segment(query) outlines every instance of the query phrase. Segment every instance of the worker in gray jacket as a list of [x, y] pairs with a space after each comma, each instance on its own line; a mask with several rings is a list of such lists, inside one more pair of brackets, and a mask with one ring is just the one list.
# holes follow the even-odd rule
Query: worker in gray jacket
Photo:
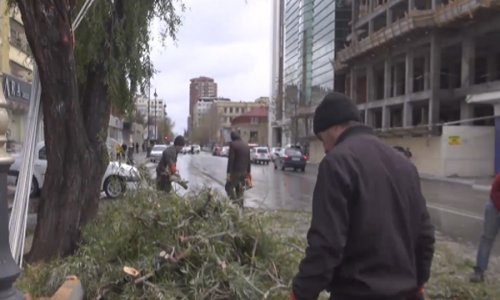
[[169, 147], [163, 151], [162, 156], [158, 165], [156, 169], [157, 177], [157, 188], [162, 191], [169, 192], [172, 190], [171, 176], [177, 173], [177, 168], [176, 166], [178, 153], [181, 151], [185, 144], [185, 140], [183, 136], [177, 136], [174, 141], [174, 145]]

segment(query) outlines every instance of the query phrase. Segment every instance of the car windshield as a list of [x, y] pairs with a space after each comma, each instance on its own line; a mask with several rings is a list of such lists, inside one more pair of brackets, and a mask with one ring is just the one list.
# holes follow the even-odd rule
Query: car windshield
[[299, 156], [303, 154], [299, 151], [299, 150], [290, 148], [291, 149], [286, 149], [285, 154], [291, 156]]
[[264, 154], [268, 153], [268, 150], [264, 148], [259, 148], [261, 149], [257, 149], [257, 153], [262, 154]]

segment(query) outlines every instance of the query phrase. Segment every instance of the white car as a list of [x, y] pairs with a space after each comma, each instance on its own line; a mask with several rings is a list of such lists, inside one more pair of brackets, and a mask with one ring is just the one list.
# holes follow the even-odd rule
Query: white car
[[283, 148], [277, 147], [272, 147], [271, 150], [271, 160], [274, 161], [279, 154], [282, 149]]
[[191, 147], [189, 146], [184, 146], [181, 150], [181, 154], [185, 154], [189, 153], [189, 152], [191, 149]]
[[160, 161], [164, 150], [168, 148], [168, 146], [163, 144], [156, 144], [158, 145], [154, 145], [150, 152], [149, 159], [151, 162], [155, 163]]
[[223, 146], [221, 152], [220, 151], [220, 156], [227, 157], [229, 156], [229, 146]]
[[[101, 183], [101, 188], [109, 198], [116, 198], [122, 196], [127, 189], [135, 189], [138, 187], [140, 180], [140, 175], [138, 169], [127, 164], [114, 161], [109, 162]], [[35, 154], [33, 171], [33, 175], [30, 193], [31, 197], [38, 195], [43, 186], [47, 167], [47, 160], [44, 142], [39, 142], [35, 148]], [[22, 155], [16, 155], [14, 163], [11, 166], [8, 172], [8, 183], [16, 185], [21, 166], [22, 160]]]
[[269, 149], [266, 147], [255, 147], [250, 150], [250, 159], [252, 163], [265, 164], [269, 164], [271, 155], [270, 157]]
[[193, 154], [199, 154], [201, 152], [201, 148], [200, 145], [195, 145], [197, 144], [193, 145], [192, 145], [194, 152]]

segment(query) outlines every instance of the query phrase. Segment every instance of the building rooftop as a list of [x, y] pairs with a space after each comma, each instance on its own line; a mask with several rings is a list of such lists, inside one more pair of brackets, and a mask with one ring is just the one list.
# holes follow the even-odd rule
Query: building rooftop
[[242, 123], [247, 122], [252, 118], [258, 117], [267, 118], [268, 116], [268, 109], [265, 107], [259, 107], [257, 108], [251, 109], [251, 110], [241, 115], [234, 118], [231, 123], [234, 124]]

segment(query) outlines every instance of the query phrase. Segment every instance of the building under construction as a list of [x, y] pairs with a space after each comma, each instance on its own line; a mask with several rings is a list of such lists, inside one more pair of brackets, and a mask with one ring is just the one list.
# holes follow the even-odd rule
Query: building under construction
[[494, 118], [495, 114], [500, 115], [500, 109], [495, 109], [495, 103], [500, 103], [500, 0], [351, 0], [350, 34], [343, 49], [337, 53], [334, 61], [335, 89], [346, 93], [357, 103], [363, 121], [375, 128], [388, 143], [409, 148], [420, 172], [441, 176], [488, 176], [500, 170], [500, 120]]

